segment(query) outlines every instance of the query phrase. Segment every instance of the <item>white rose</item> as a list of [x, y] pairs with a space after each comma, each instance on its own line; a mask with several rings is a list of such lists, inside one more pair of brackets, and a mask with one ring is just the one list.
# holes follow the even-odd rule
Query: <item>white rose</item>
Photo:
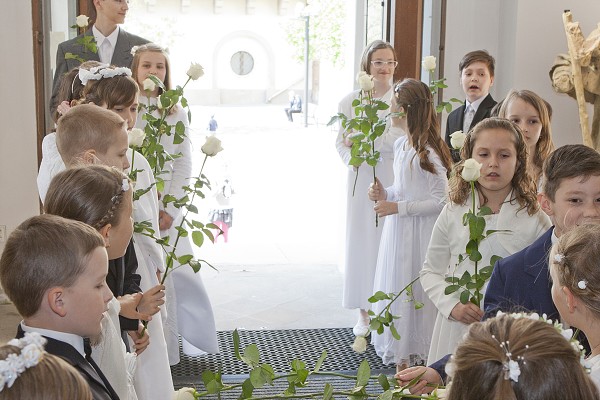
[[427, 56], [423, 58], [422, 62], [422, 66], [425, 70], [430, 71], [434, 71], [436, 68], [436, 57], [432, 56]]
[[203, 76], [204, 72], [203, 68], [200, 64], [196, 63], [191, 63], [191, 64], [187, 72], [187, 74], [192, 80], [196, 80]]
[[482, 165], [475, 160], [471, 158], [466, 160], [463, 165], [463, 169], [461, 175], [464, 180], [468, 182], [473, 182], [477, 180], [480, 176], [480, 170]]
[[361, 90], [365, 91], [369, 91], [373, 90], [374, 86], [373, 78], [371, 75], [365, 74], [358, 77], [358, 83]]
[[137, 147], [142, 146], [144, 140], [146, 135], [144, 131], [138, 128], [132, 128], [128, 133], [128, 143], [130, 147]]
[[456, 131], [450, 135], [450, 139], [451, 145], [454, 149], [459, 150], [463, 147], [466, 136], [466, 134], [461, 130], [457, 130], [459, 131]]
[[143, 82], [143, 90], [145, 91], [149, 91], [151, 92], [155, 90], [156, 86], [155, 82], [151, 79], [150, 78], [146, 78]]
[[21, 350], [21, 357], [23, 361], [26, 368], [29, 368], [38, 364], [42, 357], [43, 353], [43, 348], [35, 344], [30, 344], [26, 346]]
[[359, 82], [360, 78], [361, 77], [367, 74], [365, 71], [362, 71], [358, 72], [358, 73], [356, 77], [356, 81]]
[[201, 147], [201, 151], [208, 156], [214, 156], [223, 150], [220, 140], [214, 136], [208, 136], [207, 135], [205, 144]]
[[76, 25], [81, 28], [84, 28], [88, 26], [89, 24], [89, 17], [83, 14], [76, 17]]
[[367, 341], [365, 337], [363, 336], [357, 336], [354, 342], [351, 347], [357, 353], [363, 353], [366, 351], [367, 345]]
[[196, 392], [193, 388], [185, 387], [184, 387], [173, 393], [173, 395], [172, 400], [193, 400], [195, 399], [194, 395]]

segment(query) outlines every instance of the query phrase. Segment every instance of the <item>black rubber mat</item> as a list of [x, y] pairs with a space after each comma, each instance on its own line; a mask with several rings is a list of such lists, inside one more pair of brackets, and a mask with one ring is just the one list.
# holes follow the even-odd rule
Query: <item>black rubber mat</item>
[[[365, 353], [357, 354], [351, 348], [354, 338], [351, 327], [330, 329], [265, 330], [239, 330], [241, 352], [248, 344], [256, 344], [260, 353], [260, 362], [270, 364], [276, 374], [282, 374], [290, 371], [291, 360], [298, 359], [306, 363], [308, 368], [312, 369], [319, 358], [323, 350], [327, 350], [327, 356], [321, 368], [321, 372], [355, 373], [362, 361], [367, 358], [373, 375], [381, 373], [394, 374], [394, 366], [384, 366], [370, 344]], [[191, 357], [181, 354], [181, 361], [178, 365], [171, 367], [173, 379], [177, 389], [184, 386], [201, 387], [201, 373], [206, 370], [216, 371], [222, 371], [224, 381], [238, 380], [249, 373], [249, 369], [240, 361], [235, 358], [231, 331], [218, 332], [218, 339], [221, 352], [215, 355], [211, 354]]]

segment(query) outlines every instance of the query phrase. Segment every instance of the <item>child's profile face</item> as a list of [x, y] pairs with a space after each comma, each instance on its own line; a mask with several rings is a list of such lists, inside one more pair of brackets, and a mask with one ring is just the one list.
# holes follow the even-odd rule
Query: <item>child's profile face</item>
[[112, 225], [109, 234], [109, 247], [107, 247], [107, 251], [109, 260], [115, 259], [123, 256], [125, 253], [133, 233], [133, 221], [132, 217], [133, 207], [133, 192], [131, 187], [127, 192], [123, 193], [123, 202], [118, 219], [118, 225]]
[[530, 156], [532, 156], [536, 145], [540, 137], [542, 126], [541, 119], [539, 113], [533, 105], [520, 98], [514, 98], [508, 105], [506, 115], [507, 119], [516, 124], [522, 129], [526, 144], [530, 151]]
[[128, 129], [132, 129], [135, 125], [137, 117], [138, 111], [138, 95], [136, 94], [134, 101], [128, 105], [118, 105], [109, 110], [116, 113], [124, 119], [127, 123]]
[[[162, 53], [153, 51], [145, 51], [140, 53], [138, 67], [136, 72], [138, 83], [143, 88], [143, 82], [149, 75], [153, 75], [160, 79], [163, 83], [165, 80], [167, 71], [166, 68], [166, 59]], [[149, 94], [152, 96], [158, 96], [158, 86], [154, 91]]]
[[481, 171], [481, 175], [478, 181], [482, 188], [489, 192], [502, 192], [506, 197], [512, 188], [511, 184], [517, 165], [517, 152], [512, 133], [504, 129], [497, 129], [489, 129], [479, 132], [476, 138], [471, 156], [478, 162], [482, 164]]
[[557, 189], [554, 198], [553, 202], [544, 194], [542, 194], [541, 205], [543, 210], [550, 216], [554, 223], [555, 227], [555, 232], [558, 237], [567, 232], [574, 227], [580, 225], [587, 223], [600, 224], [600, 176], [592, 176], [586, 178], [582, 176], [562, 179]]
[[488, 95], [490, 88], [493, 84], [494, 79], [490, 74], [490, 72], [486, 63], [480, 61], [476, 61], [463, 68], [460, 80], [463, 90], [467, 98], [471, 103], [479, 99]]
[[113, 134], [114, 138], [107, 150], [105, 154], [97, 153], [96, 155], [102, 164], [112, 167], [118, 168], [120, 170], [127, 170], [130, 166], [127, 156], [128, 144], [128, 137], [127, 132], [124, 127], [121, 129], [116, 130]]
[[113, 296], [106, 283], [106, 278], [108, 271], [108, 258], [107, 253], [104, 247], [97, 247], [87, 256], [85, 269], [72, 286], [65, 288], [62, 297], [62, 303], [66, 312], [64, 319], [65, 332], [72, 333], [84, 337], [89, 337], [98, 335], [101, 331], [101, 323], [103, 316], [103, 312], [107, 310], [107, 304]]

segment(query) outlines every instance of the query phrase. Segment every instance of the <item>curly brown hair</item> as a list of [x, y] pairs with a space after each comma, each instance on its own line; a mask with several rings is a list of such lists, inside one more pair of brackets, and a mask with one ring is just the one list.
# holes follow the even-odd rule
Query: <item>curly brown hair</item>
[[[501, 129], [510, 133], [515, 144], [517, 163], [514, 175], [511, 181], [511, 185], [513, 189], [513, 197], [510, 202], [517, 201], [520, 206], [519, 211], [526, 208], [529, 215], [533, 215], [538, 211], [539, 207], [537, 200], [536, 184], [528, 172], [528, 150], [522, 133], [519, 127], [506, 119], [498, 118], [488, 118], [478, 123], [467, 135], [461, 153], [461, 161], [454, 165], [449, 181], [450, 192], [449, 195], [451, 201], [457, 204], [464, 204], [469, 197], [471, 188], [470, 183], [461, 178], [464, 161], [473, 157], [473, 151], [478, 137], [483, 131], [495, 129]], [[487, 198], [483, 195], [484, 199], [483, 204], [487, 203]], [[480, 188], [479, 182], [475, 183], [476, 188]]]

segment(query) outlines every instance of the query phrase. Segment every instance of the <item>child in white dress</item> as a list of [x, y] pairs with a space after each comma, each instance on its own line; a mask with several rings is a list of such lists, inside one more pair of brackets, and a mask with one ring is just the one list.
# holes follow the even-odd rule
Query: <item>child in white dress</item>
[[[175, 290], [167, 290], [168, 321], [166, 337], [168, 341], [169, 357], [171, 364], [179, 363], [179, 351], [177, 339], [177, 332], [182, 336], [182, 351], [190, 356], [204, 352], [215, 353], [219, 351], [213, 311], [207, 292], [203, 284], [200, 273], [196, 273], [188, 266], [179, 267], [178, 263], [173, 264], [174, 269], [167, 277], [167, 285], [172, 284]], [[170, 125], [183, 124], [185, 132], [180, 143], [174, 135], [162, 135], [160, 141], [167, 153], [180, 156], [173, 160], [165, 162], [164, 168], [166, 172], [159, 175], [164, 181], [164, 190], [160, 193], [161, 197], [171, 195], [178, 199], [188, 194], [183, 187], [188, 185], [192, 174], [192, 153], [188, 118], [184, 109], [177, 104], [165, 120]], [[152, 74], [162, 81], [166, 89], [170, 89], [170, 66], [167, 52], [161, 46], [151, 43], [133, 48], [134, 55], [132, 66], [133, 77], [140, 87], [144, 87], [143, 82]], [[159, 222], [161, 235], [171, 237], [173, 242], [177, 234], [177, 228], [181, 222], [183, 208], [175, 208], [171, 202], [165, 206], [160, 203]], [[142, 110], [151, 105], [156, 105], [162, 90], [157, 85], [153, 91], [142, 90], [141, 104]], [[189, 236], [178, 239], [177, 255], [195, 254]], [[144, 129], [147, 123], [143, 118], [145, 111], [141, 111], [137, 117], [136, 128]], [[159, 117], [158, 111], [154, 111], [154, 116]]]
[[[523, 135], [517, 127], [508, 121], [500, 118], [490, 118], [480, 122], [467, 135], [461, 153], [462, 160], [473, 158], [482, 165], [480, 177], [475, 184], [476, 191], [475, 202], [476, 209], [486, 205], [494, 213], [485, 217], [487, 230], [494, 229], [504, 231], [495, 233], [480, 243], [479, 250], [482, 256], [481, 267], [486, 266], [492, 255], [505, 257], [518, 251], [529, 245], [549, 228], [551, 224], [547, 215], [540, 211], [536, 197], [536, 187], [528, 171], [527, 147]], [[464, 254], [469, 238], [469, 228], [463, 225], [463, 215], [472, 207], [470, 183], [461, 178], [463, 162], [456, 164], [450, 179], [450, 202], [445, 206], [436, 222], [421, 273], [421, 283], [427, 294], [438, 310], [428, 360], [437, 360], [453, 351], [470, 324], [482, 320], [483, 310], [471, 302], [461, 303], [459, 290], [447, 296], [444, 292], [448, 284], [444, 279], [449, 276], [461, 277], [465, 270], [474, 271], [474, 263], [467, 258], [462, 263], [458, 263], [459, 255]]]
[[[392, 118], [392, 129], [401, 129], [407, 134], [397, 139], [394, 145], [394, 184], [386, 189], [379, 181], [369, 189], [369, 199], [376, 202], [374, 210], [385, 219], [379, 250], [373, 292], [397, 293], [419, 275], [434, 224], [446, 201], [447, 195], [447, 171], [453, 166], [450, 153], [440, 134], [431, 92], [423, 82], [412, 79], [406, 79], [394, 87], [391, 112], [399, 112], [404, 116]], [[418, 310], [403, 297], [392, 304], [391, 314], [402, 317], [394, 323], [402, 340], [396, 340], [387, 328], [382, 335], [373, 335], [372, 342], [376, 351], [385, 364], [394, 363], [401, 369], [415, 363], [420, 364], [425, 362], [430, 343], [436, 311], [435, 306], [429, 301], [420, 284], [416, 282], [413, 286], [413, 296], [425, 306]], [[377, 315], [388, 304], [380, 301], [374, 304], [373, 310]]]
[[581, 330], [585, 335], [590, 346], [591, 352], [586, 360], [586, 366], [591, 368], [591, 377], [600, 388], [600, 332], [598, 328], [600, 321], [600, 223], [598, 210], [599, 204], [595, 199], [592, 203], [582, 204], [582, 218], [588, 218], [584, 225], [574, 227], [571, 231], [563, 234], [553, 246], [549, 257], [550, 274], [552, 281], [552, 297], [563, 322]]
[[[336, 142], [336, 148], [342, 161], [348, 170], [347, 175], [346, 234], [344, 257], [344, 283], [342, 305], [349, 309], [359, 309], [359, 316], [353, 333], [358, 336], [364, 336], [368, 331], [369, 317], [367, 313], [370, 308], [368, 299], [372, 294], [377, 255], [383, 224], [375, 225], [375, 216], [372, 210], [373, 204], [364, 194], [373, 182], [373, 175], [366, 164], [357, 170], [349, 164], [351, 156], [351, 142], [345, 137], [352, 132], [346, 132], [340, 124]], [[389, 104], [391, 99], [393, 74], [397, 63], [394, 48], [389, 43], [378, 40], [371, 43], [364, 51], [361, 62], [361, 70], [373, 76], [374, 88], [373, 97]], [[399, 129], [391, 130], [387, 128], [383, 135], [375, 141], [375, 150], [380, 151], [381, 159], [376, 168], [376, 175], [385, 186], [389, 186], [393, 181], [393, 144], [401, 133]], [[350, 118], [354, 117], [352, 103], [359, 95], [360, 91], [353, 91], [342, 99], [339, 105], [339, 111]], [[377, 112], [380, 119], [385, 118], [389, 109]], [[355, 191], [354, 185], [357, 177]]]

